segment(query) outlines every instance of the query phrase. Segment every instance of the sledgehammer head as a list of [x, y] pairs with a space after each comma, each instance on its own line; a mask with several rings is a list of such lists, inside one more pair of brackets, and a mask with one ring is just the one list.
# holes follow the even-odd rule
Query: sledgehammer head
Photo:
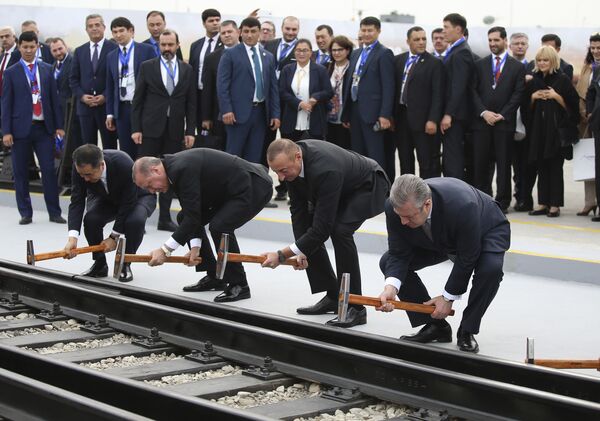
[[35, 256], [34, 252], [33, 241], [31, 240], [27, 240], [27, 264], [35, 266]]
[[229, 234], [223, 232], [221, 239], [218, 252], [217, 253], [216, 279], [223, 280], [224, 274], [226, 267], [228, 258], [229, 240]]
[[122, 234], [118, 239], [115, 255], [113, 274], [114, 279], [118, 279], [123, 267], [125, 257], [125, 253], [126, 239]]
[[347, 318], [347, 314], [349, 301], [349, 290], [350, 274], [345, 272], [342, 276], [339, 295], [338, 300], [338, 322], [345, 322]]

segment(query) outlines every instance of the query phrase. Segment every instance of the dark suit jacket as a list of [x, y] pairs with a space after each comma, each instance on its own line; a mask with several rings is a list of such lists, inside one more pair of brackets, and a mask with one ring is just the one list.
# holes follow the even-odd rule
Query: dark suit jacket
[[47, 44], [40, 42], [39, 45], [39, 49], [40, 47], [42, 61], [43, 61], [48, 64], [52, 65], [55, 61], [53, 56], [52, 56], [50, 48]]
[[[73, 54], [68, 54], [63, 61], [60, 72], [59, 76], [56, 80], [59, 96], [61, 100], [65, 101], [73, 96], [72, 90], [70, 86], [70, 82], [69, 78], [72, 66], [73, 58]], [[55, 61], [52, 66], [53, 74], [57, 64]]]
[[100, 52], [98, 64], [95, 74], [93, 71], [90, 52], [90, 43], [87, 42], [75, 49], [70, 77], [70, 85], [77, 100], [77, 114], [81, 116], [89, 115], [91, 111], [89, 107], [81, 101], [81, 97], [86, 94], [91, 95], [106, 95], [105, 89], [106, 87], [106, 73], [107, 69], [106, 60], [108, 53], [117, 48], [117, 44], [105, 38], [103, 46]]
[[207, 56], [204, 63], [202, 76], [203, 86], [203, 92], [201, 100], [201, 108], [200, 112], [202, 121], [217, 121], [220, 117], [219, 101], [217, 93], [217, 75], [219, 63], [223, 54], [224, 49], [220, 48]]
[[451, 51], [450, 55], [443, 58], [446, 75], [446, 84], [445, 107], [444, 114], [450, 115], [453, 119], [467, 121], [471, 118], [471, 105], [472, 101], [470, 97], [471, 92], [470, 85], [473, 72], [474, 61], [472, 53], [467, 41], [465, 41], [457, 46]]
[[[106, 201], [118, 209], [113, 228], [114, 232], [125, 233], [125, 219], [130, 215], [139, 199], [145, 196], [153, 196], [149, 192], [138, 187], [133, 183], [132, 174], [133, 161], [126, 153], [118, 150], [103, 150], [104, 160], [106, 167], [106, 179], [108, 194], [102, 180], [95, 183], [86, 182], [77, 172], [74, 164], [72, 171], [72, 189], [68, 215], [68, 229], [81, 232], [81, 227], [87, 199], [95, 201]], [[150, 214], [155, 209], [148, 209]], [[150, 205], [154, 201], [148, 201]]]
[[[194, 74], [190, 65], [178, 60], [178, 70], [179, 78], [171, 97], [168, 93], [161, 77], [161, 58], [156, 58], [141, 63], [139, 73], [136, 79], [136, 86], [132, 106], [132, 132], [141, 132], [146, 136], [159, 137], [164, 132], [165, 124], [169, 124], [168, 130], [170, 139], [174, 141], [183, 140], [184, 135], [194, 135], [196, 123], [196, 95], [197, 85], [193, 79]], [[170, 116], [167, 120], [167, 110], [170, 106]]]
[[[119, 118], [120, 85], [119, 56], [120, 47], [111, 51], [107, 56], [106, 89], [106, 114], [114, 115], [115, 120]], [[155, 58], [155, 54], [154, 49], [146, 44], [138, 43], [134, 41], [133, 46], [134, 77], [137, 79], [141, 63], [148, 60]]]
[[[565, 61], [561, 58], [560, 59], [559, 68], [564, 74], [568, 76], [570, 80], [573, 80], [574, 72], [573, 66]], [[533, 71], [535, 67], [535, 58], [527, 63], [527, 67], [526, 70], [527, 74], [533, 74]]]
[[[587, 92], [586, 97], [586, 115], [592, 114], [591, 115], [589, 120], [590, 128], [594, 136], [600, 137], [600, 71], [596, 70]], [[600, 154], [600, 151], [596, 151], [596, 154]]]
[[[159, 46], [154, 44], [152, 38], [149, 38], [145, 40], [144, 39], [143, 43], [148, 44], [152, 46], [154, 51], [155, 57], [160, 57], [160, 51]], [[177, 59], [182, 60], [183, 60], [183, 56], [180, 48], [178, 48], [176, 54]]]
[[[28, 78], [21, 64], [16, 64], [5, 71], [3, 76], [2, 111], [2, 128], [3, 134], [12, 134], [14, 138], [24, 138], [28, 136], [32, 125], [33, 107], [31, 89]], [[38, 82], [40, 86], [42, 98], [42, 108], [45, 126], [48, 133], [53, 136], [56, 130], [63, 128], [63, 118], [59, 102], [57, 86], [52, 71], [52, 67], [46, 63], [38, 61], [39, 78]]]
[[473, 100], [473, 121], [472, 126], [473, 130], [485, 129], [489, 126], [480, 115], [486, 110], [501, 114], [505, 118], [493, 126], [498, 130], [514, 132], [516, 125], [516, 112], [521, 103], [525, 87], [525, 68], [521, 63], [508, 54], [495, 90], [493, 86], [494, 77], [492, 64], [493, 56], [489, 55], [476, 62], [471, 87], [471, 93]]
[[[221, 113], [234, 112], [237, 124], [244, 124], [250, 117], [254, 99], [255, 83], [253, 71], [245, 44], [241, 43], [234, 47], [225, 50], [219, 63], [217, 81], [217, 91]], [[278, 83], [275, 73], [275, 64], [273, 55], [257, 44], [262, 65], [262, 71], [266, 111], [266, 122], [273, 118], [280, 119], [280, 112]]]
[[[441, 120], [443, 109], [444, 75], [443, 62], [425, 51], [418, 60], [413, 64], [406, 81], [406, 97], [407, 119], [411, 131], [424, 132], [426, 121], [432, 121], [438, 124]], [[394, 57], [396, 84], [396, 92], [394, 104], [399, 107], [405, 65], [411, 53], [406, 52]]]
[[389, 193], [390, 183], [381, 167], [373, 160], [325, 141], [317, 140], [304, 140], [296, 143], [302, 149], [304, 172], [304, 178], [298, 177], [293, 181], [288, 183], [291, 205], [290, 209], [296, 245], [304, 254], [309, 255], [326, 241], [336, 223], [351, 223], [363, 221], [382, 212], [384, 201]]
[[[239, 209], [253, 209], [256, 205], [253, 201], [253, 187], [257, 177], [267, 189], [267, 194], [271, 191], [272, 181], [264, 166], [246, 161], [238, 157], [217, 150], [205, 148], [197, 148], [173, 154], [164, 155], [163, 163], [172, 187], [179, 198], [183, 214], [183, 220], [171, 237], [180, 244], [184, 244], [191, 239], [200, 237], [200, 231], [204, 229], [207, 220], [205, 214], [221, 207], [226, 203], [237, 202]], [[232, 227], [240, 226], [251, 217], [238, 212], [229, 216], [227, 222]]]
[[[328, 102], [333, 96], [333, 91], [326, 67], [317, 64], [313, 62], [309, 62], [309, 90], [310, 98], [314, 98], [318, 101], [315, 105], [310, 115], [309, 132], [314, 135], [324, 136], [326, 134], [327, 122], [327, 108]], [[298, 109], [300, 102], [291, 86], [297, 67], [297, 63], [293, 63], [284, 67], [280, 75], [279, 84], [279, 89], [282, 106], [282, 117], [280, 131], [285, 134], [292, 133], [295, 129], [297, 119]]]
[[[206, 40], [206, 36], [205, 36], [193, 42], [190, 47], [189, 63], [192, 67], [196, 84], [196, 88], [198, 88], [199, 72], [199, 68], [200, 54]], [[219, 50], [224, 48], [220, 36], [217, 40], [216, 44], [213, 48], [212, 52]], [[203, 71], [204, 73], [204, 66]]]
[[459, 295], [465, 293], [472, 273], [482, 252], [504, 253], [510, 247], [510, 225], [498, 204], [491, 197], [458, 179], [449, 178], [431, 178], [424, 181], [431, 187], [433, 205], [431, 219], [431, 229], [433, 242], [428, 238], [422, 228], [411, 228], [402, 224], [388, 199], [385, 204], [389, 249], [389, 259], [384, 277], [394, 277], [402, 281], [407, 280], [407, 274], [411, 261], [421, 251], [436, 252], [442, 255], [455, 254], [456, 259], [444, 289], [450, 294]]
[[[21, 57], [21, 55], [19, 51], [17, 46], [15, 46], [15, 48], [11, 54], [11, 55], [5, 67], [5, 72], [10, 67], [19, 61]], [[0, 97], [1, 99], [2, 91], [2, 86], [0, 86]], [[0, 103], [0, 117], [1, 115], [1, 101]]]
[[351, 115], [351, 107], [358, 106], [361, 118], [364, 123], [373, 124], [381, 117], [391, 119], [393, 115], [394, 87], [394, 67], [392, 51], [378, 42], [369, 54], [362, 71], [358, 88], [358, 98], [355, 104], [351, 98], [352, 79], [356, 69], [356, 65], [360, 58], [363, 48], [355, 49], [351, 55], [349, 67], [344, 77], [343, 94], [343, 109], [341, 117], [342, 122], [349, 122]]
[[273, 55], [276, 65], [277, 72], [281, 72], [286, 65], [296, 62], [294, 52], [296, 47], [296, 43], [291, 50], [289, 50], [286, 56], [280, 62], [277, 53], [279, 46], [282, 42], [282, 38], [276, 38], [266, 43], [264, 48]]

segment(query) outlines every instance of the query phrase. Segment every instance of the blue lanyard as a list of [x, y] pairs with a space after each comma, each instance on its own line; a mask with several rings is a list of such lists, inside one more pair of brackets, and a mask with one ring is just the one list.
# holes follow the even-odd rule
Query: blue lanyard
[[160, 49], [158, 44], [154, 38], [152, 37], [150, 37], [150, 42], [154, 48], [155, 50], [156, 56], [159, 57], [160, 55]]
[[415, 63], [420, 57], [420, 55], [416, 55], [408, 59], [404, 67], [403, 77], [403, 81], [405, 81], [407, 76], [407, 71], [413, 63]]
[[59, 69], [58, 66], [55, 66], [54, 73], [54, 77], [56, 81], [59, 77], [62, 71], [62, 65], [65, 63], [61, 63], [61, 67]]
[[177, 67], [175, 64], [173, 67], [173, 72], [172, 74], [165, 62], [161, 59], [161, 63], [165, 69], [168, 75], [172, 80], [174, 85], [175, 85], [175, 78], [177, 71]]
[[595, 61], [594, 60], [591, 64], [592, 69], [592, 73], [593, 75], [595, 71], [598, 66], [598, 63]]
[[330, 59], [329, 55], [325, 54], [322, 54], [320, 50], [317, 50], [317, 60], [316, 60], [318, 64], [322, 64], [323, 65], [328, 63]]
[[32, 94], [40, 93], [39, 92], [39, 85], [37, 81], [36, 75], [37, 67], [37, 61], [34, 61], [32, 70], [29, 69], [29, 67], [26, 62], [22, 59], [20, 59], [20, 63], [21, 63], [24, 70], [29, 79]]
[[443, 59], [444, 62], [448, 59], [451, 53], [454, 49], [455, 48], [465, 42], [467, 40], [463, 37], [459, 40], [446, 51], [446, 54]]
[[361, 52], [359, 65], [355, 73], [358, 77], [362, 74], [363, 67], [370, 53], [373, 49], [378, 43], [378, 41], [374, 42], [374, 43], [367, 47], [363, 47], [363, 51]]
[[496, 56], [492, 54], [492, 74], [494, 82], [494, 86], [496, 83], [496, 75], [501, 72], [502, 67], [504, 64], [507, 58], [508, 54], [505, 54], [501, 61], [497, 64], [499, 65], [497, 67], [495, 61]]
[[134, 49], [134, 45], [132, 42], [130, 50], [129, 48], [126, 55], [124, 55], [121, 47], [119, 47], [119, 59], [122, 67], [121, 71], [122, 75], [124, 72], [123, 68], [124, 69], [128, 68], [128, 65], [131, 54]]

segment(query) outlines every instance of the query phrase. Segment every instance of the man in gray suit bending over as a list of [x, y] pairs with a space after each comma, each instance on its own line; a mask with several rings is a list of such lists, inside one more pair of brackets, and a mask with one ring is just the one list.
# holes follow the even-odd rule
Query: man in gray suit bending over
[[[423, 343], [452, 341], [452, 329], [445, 319], [450, 313], [454, 301], [460, 299], [467, 289], [470, 278], [473, 273], [472, 287], [457, 335], [457, 344], [460, 350], [475, 353], [480, 349], [474, 337], [479, 331], [482, 317], [496, 294], [503, 276], [504, 255], [510, 244], [510, 226], [498, 203], [489, 196], [460, 180], [453, 178], [432, 178], [425, 180], [411, 174], [405, 174], [395, 180], [385, 207], [387, 223], [389, 250], [381, 257], [380, 266], [385, 276], [386, 284], [380, 296], [382, 306], [376, 309], [383, 311], [392, 311], [394, 307], [388, 301], [398, 296], [401, 301], [422, 303], [435, 306], [435, 311], [430, 315], [411, 312], [407, 313], [413, 327], [425, 325], [418, 333], [399, 339]], [[416, 271], [449, 260], [453, 261], [454, 265], [441, 295], [431, 298]]]

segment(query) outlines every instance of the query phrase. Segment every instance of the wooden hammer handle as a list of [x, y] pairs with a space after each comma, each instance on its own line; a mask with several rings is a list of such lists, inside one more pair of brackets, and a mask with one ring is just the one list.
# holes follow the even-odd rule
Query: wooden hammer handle
[[[63, 250], [38, 254], [34, 255], [35, 261], [41, 261], [53, 259], [58, 258], [63, 258], [69, 255]], [[105, 251], [105, 246], [101, 244], [97, 245], [72, 249], [72, 252], [76, 254], [76, 255], [93, 252], [100, 252]]]
[[[228, 253], [227, 261], [230, 262], [256, 263], [262, 264], [266, 260], [266, 256], [256, 255], [252, 255], [233, 253]], [[290, 258], [279, 264], [286, 265], [297, 266], [297, 260], [294, 258]]]
[[[596, 369], [600, 370], [600, 359], [596, 360], [569, 360], [547, 359], [534, 359], [533, 364], [552, 368], [561, 369]], [[527, 359], [526, 362], [530, 362]]]
[[[421, 313], [431, 314], [435, 310], [435, 306], [421, 304], [408, 302], [398, 301], [387, 301], [390, 303], [397, 309]], [[349, 298], [348, 302], [351, 304], [373, 306], [377, 307], [381, 306], [381, 302], [379, 298], [363, 296], [361, 295], [349, 294]], [[451, 310], [450, 315], [454, 315], [454, 310]]]
[[[150, 255], [124, 254], [124, 262], [148, 262], [152, 259]], [[168, 256], [165, 261], [167, 263], [189, 263], [189, 258], [184, 256]]]

